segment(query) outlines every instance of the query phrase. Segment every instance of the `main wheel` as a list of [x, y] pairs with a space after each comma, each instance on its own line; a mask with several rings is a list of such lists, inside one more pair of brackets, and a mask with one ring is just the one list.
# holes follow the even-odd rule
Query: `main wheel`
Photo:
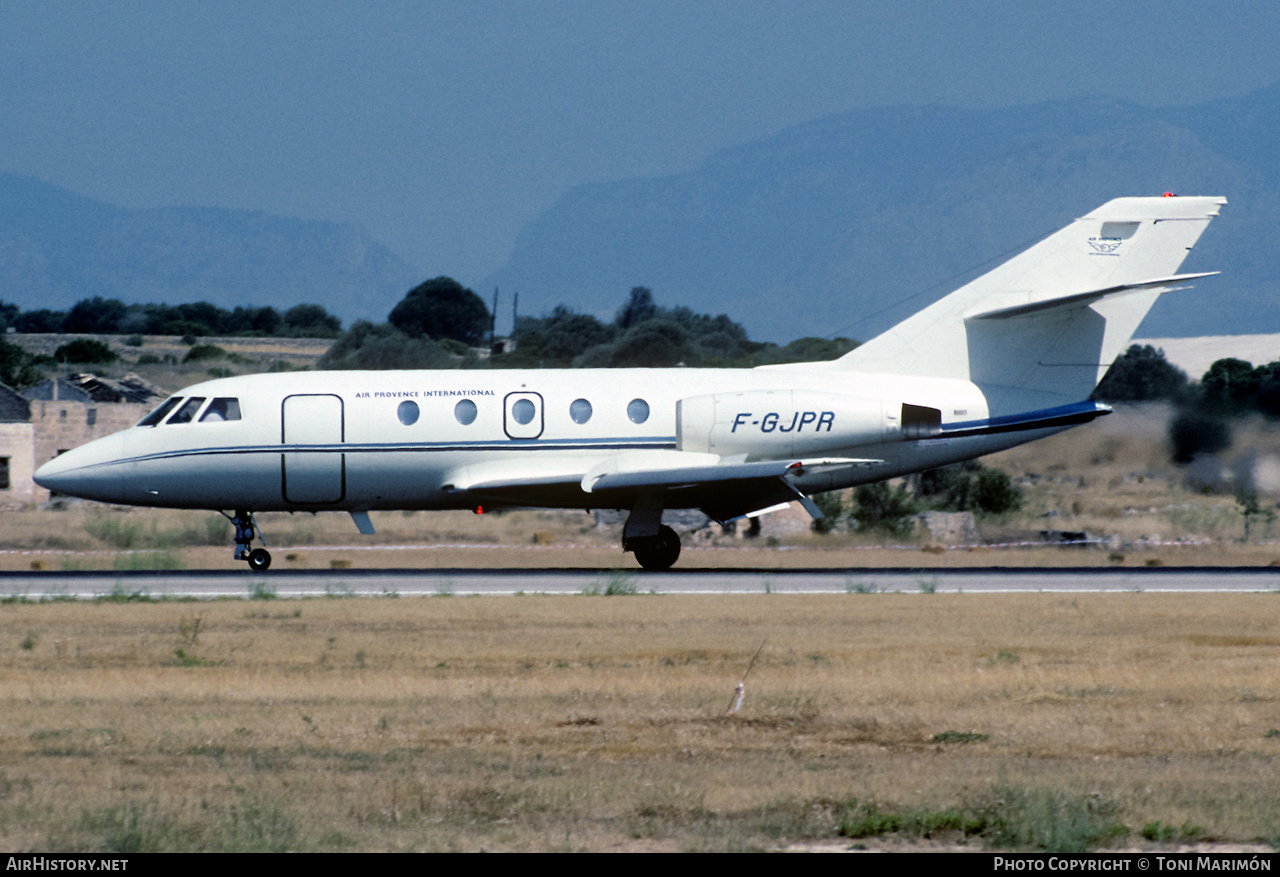
[[670, 527], [663, 525], [656, 536], [639, 540], [633, 550], [637, 561], [645, 570], [667, 570], [677, 561], [681, 551], [681, 545], [678, 535]]
[[248, 564], [251, 570], [259, 572], [265, 571], [270, 567], [272, 559], [270, 553], [265, 549], [260, 548], [252, 550], [247, 559]]

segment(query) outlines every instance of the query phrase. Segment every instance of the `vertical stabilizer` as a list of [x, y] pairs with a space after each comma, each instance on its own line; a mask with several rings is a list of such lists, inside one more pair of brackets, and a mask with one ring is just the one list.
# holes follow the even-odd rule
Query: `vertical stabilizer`
[[1087, 397], [1125, 346], [1158, 296], [1179, 284], [1203, 275], [1176, 275], [1177, 269], [1225, 200], [1219, 197], [1150, 197], [1114, 199], [831, 364], [834, 369], [968, 379], [982, 387], [994, 410], [1079, 401]]

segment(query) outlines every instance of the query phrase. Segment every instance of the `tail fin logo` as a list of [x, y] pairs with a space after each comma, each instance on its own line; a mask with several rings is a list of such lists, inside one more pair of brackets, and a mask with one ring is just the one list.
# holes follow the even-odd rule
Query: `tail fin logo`
[[1106, 238], [1096, 237], [1088, 239], [1088, 243], [1094, 252], [1090, 255], [1118, 255], [1116, 251], [1124, 240], [1120, 238]]

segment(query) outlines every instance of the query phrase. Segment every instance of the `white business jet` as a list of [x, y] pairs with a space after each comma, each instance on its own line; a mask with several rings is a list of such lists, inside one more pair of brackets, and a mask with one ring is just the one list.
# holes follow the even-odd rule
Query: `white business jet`
[[677, 534], [661, 522], [664, 509], [696, 508], [721, 523], [799, 502], [815, 518], [821, 514], [809, 496], [967, 460], [1053, 434], [1111, 411], [1088, 397], [1160, 294], [1203, 275], [1175, 273], [1225, 198], [1167, 197], [1115, 199], [835, 361], [738, 369], [670, 369], [310, 372], [233, 377], [196, 384], [172, 396], [132, 428], [87, 444], [42, 465], [34, 480], [52, 491], [109, 503], [221, 511], [236, 524], [236, 558], [264, 571], [272, 560], [265, 548], [254, 548], [256, 511], [346, 511], [362, 533], [373, 534], [370, 510], [538, 508], [627, 509], [621, 545], [646, 569], [667, 569], [682, 548]]

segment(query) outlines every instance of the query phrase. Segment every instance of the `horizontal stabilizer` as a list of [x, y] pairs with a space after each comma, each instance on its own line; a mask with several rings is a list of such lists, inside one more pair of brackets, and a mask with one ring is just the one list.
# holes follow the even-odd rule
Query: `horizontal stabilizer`
[[1084, 306], [1106, 297], [1130, 291], [1158, 289], [1221, 273], [1211, 272], [1184, 274], [1149, 280], [1112, 286], [1106, 288], [1048, 298], [1039, 301], [1022, 303], [993, 309], [970, 315], [965, 319], [997, 319], [1021, 316], [1051, 309], [1072, 306]]

